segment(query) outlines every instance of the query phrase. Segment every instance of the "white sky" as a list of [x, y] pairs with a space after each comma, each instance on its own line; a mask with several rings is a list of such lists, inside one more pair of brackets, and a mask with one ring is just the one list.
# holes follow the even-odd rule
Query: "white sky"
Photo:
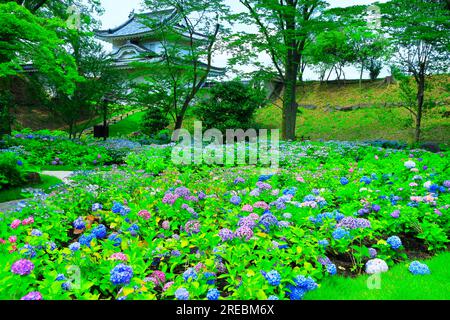
[[[105, 12], [100, 18], [102, 24], [102, 28], [105, 29], [113, 28], [127, 21], [129, 15], [132, 10], [139, 12], [142, 7], [141, 4], [143, 0], [128, 0], [124, 1], [110, 0], [100, 0]], [[381, 0], [377, 1], [371, 0], [327, 0], [331, 7], [342, 7], [356, 5], [361, 5], [370, 4], [376, 2], [385, 2], [388, 0]], [[213, 65], [220, 67], [225, 67], [227, 64], [228, 54], [220, 54], [214, 58]], [[238, 12], [244, 9], [238, 0], [224, 0], [234, 11]], [[354, 79], [359, 78], [359, 72], [354, 68], [346, 68], [345, 72], [347, 79]], [[306, 80], [313, 80], [317, 79], [317, 75], [312, 71], [307, 69], [304, 78]], [[111, 47], [107, 43], [104, 47], [109, 51]], [[384, 70], [380, 76], [386, 76], [386, 70]], [[366, 73], [364, 77], [369, 77]]]

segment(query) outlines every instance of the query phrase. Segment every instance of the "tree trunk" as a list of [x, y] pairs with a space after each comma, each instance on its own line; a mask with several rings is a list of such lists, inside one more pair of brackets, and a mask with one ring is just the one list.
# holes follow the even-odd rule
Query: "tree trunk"
[[362, 62], [361, 67], [360, 74], [359, 83], [359, 87], [361, 90], [362, 86], [362, 81], [364, 69], [364, 65]]
[[176, 117], [175, 126], [174, 130], [177, 130], [182, 128], [183, 121], [184, 119], [184, 115], [177, 115]]
[[415, 137], [415, 141], [416, 143], [420, 142], [421, 136], [421, 128], [423, 113], [424, 100], [425, 92], [425, 76], [420, 74], [419, 79], [418, 85], [417, 100], [417, 113], [416, 120]]
[[[284, 98], [283, 103], [282, 130], [282, 138], [285, 140], [295, 140], [297, 109], [298, 108], [296, 100], [298, 72], [299, 72], [299, 65], [301, 60], [301, 56], [298, 50], [298, 45], [295, 36], [294, 38], [296, 27], [295, 11], [286, 14], [286, 37], [287, 39], [286, 44], [288, 48], [287, 52], [285, 68]], [[292, 0], [288, 0], [286, 5], [294, 7], [296, 6]]]

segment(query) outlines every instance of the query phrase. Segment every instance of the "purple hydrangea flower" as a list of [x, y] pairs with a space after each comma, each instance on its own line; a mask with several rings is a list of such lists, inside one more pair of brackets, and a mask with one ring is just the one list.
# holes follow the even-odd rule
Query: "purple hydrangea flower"
[[399, 218], [400, 214], [400, 211], [399, 210], [395, 210], [395, 211], [391, 213], [391, 217], [396, 219]]
[[26, 295], [25, 296], [20, 299], [22, 300], [43, 300], [42, 294], [40, 292], [34, 291], [36, 292], [31, 292]]
[[29, 275], [33, 270], [35, 266], [34, 265], [30, 260], [24, 259], [23, 259], [16, 261], [11, 267], [11, 272], [13, 272], [15, 274], [23, 276], [24, 275]]
[[236, 205], [240, 205], [242, 201], [240, 197], [238, 196], [233, 196], [230, 201], [232, 204]]
[[224, 228], [219, 231], [219, 236], [223, 242], [225, 242], [233, 239], [235, 235], [234, 234], [230, 229]]
[[247, 241], [248, 241], [253, 237], [253, 233], [252, 229], [249, 228], [244, 226], [245, 227], [241, 227], [236, 230], [235, 235], [237, 238], [244, 239]]
[[191, 220], [186, 223], [184, 228], [187, 233], [191, 235], [192, 234], [196, 234], [200, 232], [200, 225], [199, 221], [195, 220]]

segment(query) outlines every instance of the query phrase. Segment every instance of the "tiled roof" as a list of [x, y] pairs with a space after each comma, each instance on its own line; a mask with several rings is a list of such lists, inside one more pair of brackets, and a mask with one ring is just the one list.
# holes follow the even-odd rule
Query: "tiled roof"
[[147, 33], [152, 32], [152, 29], [146, 24], [145, 20], [149, 18], [154, 21], [158, 21], [159, 23], [163, 24], [168, 22], [176, 17], [176, 9], [168, 9], [164, 10], [139, 14], [133, 14], [128, 21], [121, 25], [113, 29], [104, 30], [100, 30], [96, 32], [97, 37], [103, 40], [106, 40], [114, 38], [123, 38], [136, 36], [140, 36]]

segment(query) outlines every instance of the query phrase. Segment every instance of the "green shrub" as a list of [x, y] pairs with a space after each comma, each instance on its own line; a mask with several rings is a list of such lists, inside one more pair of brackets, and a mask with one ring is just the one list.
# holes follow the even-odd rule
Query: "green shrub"
[[11, 152], [0, 152], [0, 190], [12, 187], [20, 186], [26, 183], [26, 171], [24, 167], [23, 162], [15, 153]]
[[195, 111], [197, 117], [203, 121], [203, 126], [207, 128], [216, 128], [222, 131], [229, 129], [247, 129], [252, 126], [253, 116], [257, 108], [264, 107], [266, 103], [265, 95], [262, 90], [254, 88], [237, 81], [216, 84], [211, 90], [210, 95], [198, 105]]
[[147, 135], [152, 135], [156, 134], [167, 127], [169, 125], [169, 121], [167, 118], [166, 114], [162, 108], [155, 106], [149, 107], [144, 116], [142, 120], [141, 127], [143, 133]]

